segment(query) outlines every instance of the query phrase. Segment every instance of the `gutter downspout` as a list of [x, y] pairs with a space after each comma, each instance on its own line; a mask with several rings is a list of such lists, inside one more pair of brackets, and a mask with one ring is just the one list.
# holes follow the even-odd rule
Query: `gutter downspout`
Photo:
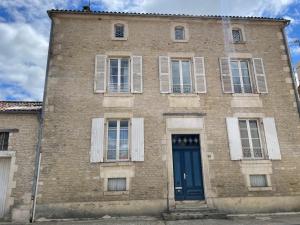
[[300, 118], [300, 100], [298, 94], [297, 85], [295, 79], [294, 73], [294, 69], [292, 65], [291, 56], [289, 48], [287, 41], [287, 37], [286, 35], [285, 28], [286, 26], [282, 27], [284, 28], [281, 28], [284, 40], [285, 47], [288, 58], [289, 65], [291, 70], [290, 69], [290, 73], [292, 80], [293, 86], [295, 97], [296, 102], [299, 116]]
[[51, 25], [49, 41], [47, 62], [45, 79], [43, 100], [42, 109], [38, 116], [39, 123], [38, 136], [35, 158], [35, 166], [33, 182], [32, 189], [32, 194], [31, 198], [32, 204], [31, 210], [30, 221], [31, 223], [34, 222], [35, 218], [36, 201], [37, 197], [38, 187], [38, 182], [40, 173], [41, 155], [42, 157], [41, 145], [43, 134], [44, 119], [47, 90], [48, 77], [50, 60], [51, 50], [53, 39], [53, 21], [51, 17]]

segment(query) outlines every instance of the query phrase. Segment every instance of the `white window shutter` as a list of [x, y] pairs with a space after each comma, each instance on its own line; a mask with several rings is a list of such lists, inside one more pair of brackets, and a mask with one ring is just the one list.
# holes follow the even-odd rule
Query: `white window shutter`
[[92, 121], [91, 140], [90, 160], [90, 162], [94, 163], [97, 162], [103, 162], [104, 144], [104, 118], [93, 118]]
[[198, 93], [205, 93], [207, 92], [206, 85], [205, 70], [204, 61], [204, 57], [194, 57], [193, 60], [194, 65], [194, 69], [195, 87], [195, 92]]
[[131, 59], [131, 92], [134, 93], [142, 93], [143, 91], [143, 84], [142, 67], [142, 56], [132, 56]]
[[253, 61], [253, 65], [255, 76], [257, 91], [259, 93], [268, 93], [266, 78], [264, 68], [263, 62], [262, 58], [253, 58], [252, 61]]
[[160, 92], [163, 93], [170, 93], [170, 60], [168, 56], [159, 56], [159, 72], [160, 88]]
[[229, 144], [231, 160], [241, 160], [243, 156], [242, 150], [242, 146], [241, 142], [240, 133], [239, 127], [238, 118], [232, 117], [228, 117], [227, 119], [226, 117], [227, 129]]
[[223, 92], [226, 93], [233, 93], [233, 87], [231, 71], [230, 64], [230, 58], [224, 57], [223, 57], [219, 59], [220, 67], [221, 76]]
[[281, 156], [278, 138], [277, 135], [276, 127], [274, 118], [270, 117], [265, 117], [267, 118], [263, 118], [263, 121], [265, 136], [267, 148], [269, 159], [274, 160], [281, 160]]
[[94, 92], [97, 93], [104, 93], [106, 89], [106, 69], [107, 59], [106, 55], [96, 55], [95, 60], [95, 73], [94, 88]]
[[132, 129], [131, 136], [131, 148], [132, 146], [131, 157], [132, 161], [144, 161], [144, 118], [132, 118], [132, 124], [131, 131]]

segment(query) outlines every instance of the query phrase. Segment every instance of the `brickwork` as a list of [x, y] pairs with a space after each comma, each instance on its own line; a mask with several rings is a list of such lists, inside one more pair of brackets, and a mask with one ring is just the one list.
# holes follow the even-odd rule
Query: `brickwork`
[[[127, 201], [148, 200], [167, 200], [168, 181], [167, 166], [164, 158], [166, 153], [161, 144], [162, 139], [166, 138], [166, 125], [163, 113], [172, 112], [191, 112], [206, 113], [205, 120], [206, 150], [215, 156], [208, 164], [209, 177], [213, 194], [218, 198], [224, 197], [299, 196], [300, 190], [299, 166], [300, 132], [299, 116], [294, 105], [293, 85], [285, 80], [290, 77], [290, 71], [283, 68], [289, 67], [281, 32], [282, 22], [232, 21], [243, 26], [247, 40], [244, 44], [225, 44], [222, 20], [177, 18], [94, 15], [54, 15], [53, 41], [51, 50], [46, 102], [44, 134], [42, 145], [42, 159], [37, 208], [39, 216], [54, 216], [46, 210], [67, 208], [68, 202], [76, 212], [67, 216], [80, 216], [87, 208], [84, 204], [121, 200]], [[134, 117], [143, 117], [145, 121], [145, 161], [132, 163], [136, 174], [131, 180], [129, 195], [121, 196], [104, 196], [103, 191], [103, 181], [99, 174], [100, 164], [90, 164], [89, 158], [92, 118], [103, 117], [105, 113], [132, 113]], [[282, 160], [272, 162], [273, 173], [271, 177], [273, 190], [268, 192], [249, 192], [238, 162], [230, 160], [225, 118], [236, 113], [258, 113], [275, 118], [282, 157]], [[144, 89], [142, 94], [128, 94], [128, 98], [133, 98], [133, 107], [125, 108], [103, 107], [103, 100], [109, 94], [93, 94], [95, 55], [123, 51], [143, 56], [143, 85]], [[159, 93], [158, 56], [177, 52], [188, 53], [205, 57], [205, 64], [208, 94], [199, 94], [200, 107], [169, 107], [168, 95]], [[259, 96], [263, 107], [231, 107], [232, 94], [223, 94], [221, 83], [218, 58], [226, 56], [225, 49], [230, 49], [231, 53], [248, 53], [255, 57], [263, 57], [269, 93]], [[175, 43], [171, 40], [170, 27], [173, 22], [188, 24], [189, 34], [189, 42]], [[111, 40], [111, 20], [119, 20], [128, 22], [128, 41]]]
[[[35, 151], [37, 142], [38, 126], [38, 118], [36, 113], [29, 113], [25, 114], [15, 113], [0, 113], [0, 129], [11, 129], [15, 131], [10, 132], [8, 153], [13, 153], [9, 156], [11, 159], [10, 178], [8, 191], [7, 206], [10, 208], [6, 218], [11, 218], [15, 221], [28, 221], [30, 216], [32, 187], [33, 182], [35, 159]], [[0, 157], [4, 157], [1, 153], [0, 151]], [[7, 154], [3, 150], [2, 154]]]

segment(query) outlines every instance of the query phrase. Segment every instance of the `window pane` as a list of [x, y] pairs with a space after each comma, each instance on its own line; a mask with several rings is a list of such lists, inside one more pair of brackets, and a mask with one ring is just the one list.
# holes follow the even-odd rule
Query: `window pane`
[[263, 157], [262, 150], [261, 148], [255, 148], [253, 149], [254, 155], [254, 157], [257, 158], [262, 158]]
[[250, 146], [249, 139], [243, 139], [241, 140], [243, 149], [245, 147], [246, 148], [250, 148]]
[[124, 25], [120, 24], [116, 25], [115, 26], [115, 37], [119, 38], [123, 38], [124, 36]]
[[118, 88], [118, 60], [116, 59], [110, 59], [110, 77], [109, 82], [110, 80], [109, 86], [109, 90], [113, 92], [117, 92]]
[[171, 62], [172, 70], [172, 75], [173, 91], [175, 93], [179, 93], [181, 92], [180, 81], [179, 63], [179, 61], [176, 61], [172, 60]]
[[121, 59], [121, 72], [120, 77], [121, 75], [120, 83], [121, 81], [120, 87], [120, 91], [123, 92], [127, 92], [129, 91], [128, 76], [128, 59]]
[[246, 158], [251, 158], [251, 152], [250, 148], [243, 148], [243, 157]]
[[110, 191], [126, 191], [126, 178], [108, 178], [108, 185], [107, 190]]
[[232, 31], [233, 41], [236, 42], [240, 42], [242, 40], [241, 37], [241, 31], [237, 29], [233, 30]]
[[0, 151], [4, 151], [8, 150], [8, 146], [9, 132], [0, 132]]
[[176, 27], [175, 30], [175, 39], [178, 40], [184, 40], [184, 27]]
[[182, 61], [182, 71], [183, 87], [183, 92], [186, 93], [190, 93], [192, 91], [190, 75], [190, 61]]
[[239, 127], [242, 128], [247, 129], [247, 125], [246, 120], [239, 120]]
[[110, 160], [115, 160], [116, 158], [117, 140], [117, 121], [109, 121], [108, 124], [108, 144], [107, 159]]
[[241, 67], [243, 82], [244, 88], [244, 92], [247, 93], [252, 93], [250, 77], [248, 66], [248, 62], [246, 61], [241, 61]]

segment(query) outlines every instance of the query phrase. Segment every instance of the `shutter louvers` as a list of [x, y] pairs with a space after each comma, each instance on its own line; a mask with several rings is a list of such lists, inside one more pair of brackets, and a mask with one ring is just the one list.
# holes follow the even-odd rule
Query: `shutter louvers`
[[205, 69], [204, 64], [204, 57], [195, 57], [193, 58], [194, 64], [194, 68], [195, 86], [195, 92], [198, 93], [205, 93], [207, 92], [206, 87]]
[[143, 84], [142, 67], [142, 56], [132, 56], [131, 59], [131, 92], [134, 93], [142, 93], [143, 91]]
[[253, 65], [255, 76], [257, 91], [259, 93], [268, 93], [267, 85], [266, 80], [266, 79], [263, 62], [262, 58], [253, 58]]
[[242, 146], [241, 142], [239, 126], [238, 122], [238, 118], [232, 117], [228, 117], [227, 119], [226, 117], [227, 129], [229, 143], [230, 153], [231, 160], [241, 160], [243, 156], [242, 150]]
[[281, 155], [279, 143], [277, 135], [276, 127], [274, 118], [268, 117], [270, 118], [263, 118], [263, 121], [265, 136], [267, 148], [269, 159], [274, 160], [281, 160]]
[[144, 118], [132, 118], [132, 136], [131, 134], [132, 152], [131, 157], [132, 161], [144, 161]]
[[228, 58], [224, 57], [219, 59], [220, 64], [220, 68], [222, 84], [223, 92], [226, 93], [233, 93], [232, 77], [231, 75], [230, 62], [230, 58]]
[[98, 162], [103, 162], [104, 144], [104, 118], [93, 118], [92, 121], [91, 140], [90, 163], [91, 162], [93, 163]]
[[97, 93], [104, 93], [106, 89], [106, 59], [107, 59], [106, 55], [96, 55], [95, 60], [95, 75], [94, 88], [94, 92]]
[[169, 57], [167, 56], [159, 56], [159, 72], [160, 88], [160, 92], [163, 93], [170, 93], [170, 64]]

